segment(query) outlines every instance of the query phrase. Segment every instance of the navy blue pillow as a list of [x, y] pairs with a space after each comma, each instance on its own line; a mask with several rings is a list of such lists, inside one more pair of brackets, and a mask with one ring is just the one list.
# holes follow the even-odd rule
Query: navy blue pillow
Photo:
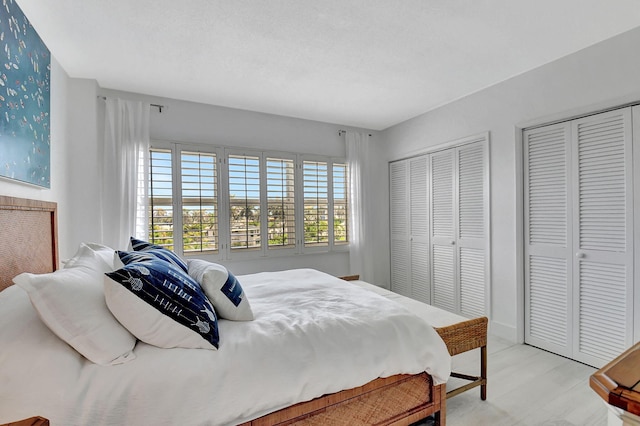
[[[171, 263], [155, 258], [151, 258], [138, 262], [128, 263], [121, 269], [106, 274], [112, 281], [120, 285], [161, 313], [188, 328], [199, 334], [214, 347], [218, 349], [219, 339], [217, 317], [213, 307], [198, 283]], [[105, 286], [105, 296], [112, 312], [135, 336], [148, 343], [163, 347], [172, 347], [165, 344], [157, 344], [138, 335], [132, 330], [135, 328], [140, 329], [140, 324], [135, 324], [136, 312], [129, 312], [132, 307], [116, 301], [118, 295], [114, 293], [113, 285], [109, 282], [110, 287]], [[119, 256], [124, 260], [131, 256], [130, 252], [118, 252]], [[157, 336], [151, 336], [154, 340]]]
[[[135, 263], [148, 261], [156, 259], [162, 260], [150, 253], [131, 251], [116, 251], [117, 254], [123, 265], [123, 266], [131, 263]], [[116, 266], [117, 268], [117, 261]]]
[[167, 261], [181, 268], [186, 273], [188, 273], [188, 267], [184, 260], [183, 260], [173, 252], [161, 246], [152, 244], [148, 242], [131, 237], [130, 239], [131, 245], [134, 251], [146, 252], [160, 259]]

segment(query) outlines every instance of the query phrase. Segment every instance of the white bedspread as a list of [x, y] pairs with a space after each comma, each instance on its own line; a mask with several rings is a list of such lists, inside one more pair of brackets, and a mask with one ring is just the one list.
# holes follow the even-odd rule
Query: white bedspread
[[450, 358], [444, 344], [432, 327], [400, 305], [377, 294], [314, 270], [304, 269], [247, 275], [238, 277], [255, 313], [255, 320], [250, 322], [220, 321], [220, 349], [216, 351], [192, 349], [160, 349], [139, 342], [135, 349], [137, 359], [121, 365], [101, 367], [86, 360], [54, 335], [41, 323], [23, 290], [14, 285], [0, 294], [0, 424], [36, 415], [50, 419], [53, 425], [113, 424], [118, 425], [168, 425], [233, 424], [249, 420], [298, 402], [361, 385], [378, 377], [427, 371], [437, 383], [445, 383], [450, 373]]

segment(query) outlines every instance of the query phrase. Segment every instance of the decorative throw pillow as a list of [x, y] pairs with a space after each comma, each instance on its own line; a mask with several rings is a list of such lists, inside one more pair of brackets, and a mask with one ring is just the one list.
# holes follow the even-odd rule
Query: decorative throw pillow
[[186, 262], [173, 252], [161, 246], [152, 244], [148, 242], [131, 237], [130, 242], [132, 250], [135, 251], [145, 252], [179, 267], [186, 273], [188, 273], [188, 268]]
[[[217, 349], [219, 341], [217, 318], [215, 311], [199, 284], [171, 263], [155, 258], [141, 262], [130, 263], [118, 270], [105, 274], [104, 289], [107, 305], [116, 318], [132, 333], [141, 340], [149, 344], [164, 348], [182, 347], [189, 348]], [[121, 252], [125, 258], [127, 252]]]
[[120, 269], [128, 264], [133, 263], [148, 261], [159, 258], [150, 253], [130, 251], [114, 251], [112, 258], [112, 262], [114, 265], [114, 269]]
[[103, 292], [103, 274], [112, 270], [92, 249], [82, 243], [77, 253], [63, 268], [52, 273], [40, 274], [21, 273], [12, 280], [27, 292], [33, 306], [44, 323], [59, 337], [92, 362], [103, 365], [120, 364], [135, 358], [133, 351], [136, 340], [134, 336], [120, 324], [108, 309]]
[[254, 319], [253, 313], [248, 300], [237, 278], [229, 271], [224, 266], [198, 259], [188, 261], [189, 275], [201, 285], [206, 295], [211, 301], [220, 317], [230, 320], [239, 321], [249, 321]]

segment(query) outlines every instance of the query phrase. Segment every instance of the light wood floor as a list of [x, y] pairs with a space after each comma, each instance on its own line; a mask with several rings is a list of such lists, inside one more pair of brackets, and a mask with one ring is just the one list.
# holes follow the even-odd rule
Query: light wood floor
[[[585, 426], [605, 426], [607, 422], [607, 409], [604, 403], [588, 385], [589, 376], [597, 370], [585, 365], [527, 345], [514, 345], [502, 339], [490, 336], [488, 344], [488, 393], [486, 402], [480, 399], [479, 388], [474, 389], [447, 400], [447, 426], [512, 426], [516, 425]], [[453, 367], [455, 371], [477, 374], [479, 362], [478, 350], [453, 357]], [[464, 382], [450, 382], [449, 387]]]

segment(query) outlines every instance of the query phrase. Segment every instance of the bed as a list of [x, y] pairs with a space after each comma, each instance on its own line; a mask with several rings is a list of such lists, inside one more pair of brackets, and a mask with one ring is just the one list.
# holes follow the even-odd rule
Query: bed
[[[219, 385], [228, 395], [208, 396], [213, 385], [207, 383], [208, 373], [190, 376], [187, 383], [167, 379], [181, 377], [174, 355], [182, 357], [183, 364], [207, 365], [213, 355], [211, 351], [187, 349], [160, 349], [138, 342], [135, 349], [137, 359], [115, 366], [97, 366], [76, 353], [46, 328], [30, 305], [28, 297], [12, 285], [12, 277], [24, 271], [43, 274], [55, 270], [58, 264], [55, 204], [0, 196], [0, 227], [4, 230], [0, 248], [0, 320], [4, 321], [9, 310], [19, 318], [1, 324], [3, 336], [12, 339], [11, 347], [0, 352], [0, 405], [0, 424], [27, 419], [24, 424], [45, 424], [50, 417], [52, 424], [125, 423], [140, 423], [145, 408], [149, 417], [145, 419], [154, 424], [237, 424], [250, 425], [303, 424], [380, 424], [407, 425], [432, 415], [436, 424], [445, 424], [446, 391], [445, 386], [450, 360], [441, 355], [448, 350], [440, 338], [441, 349], [419, 349], [420, 359], [414, 360], [406, 372], [394, 372], [393, 359], [407, 357], [399, 346], [427, 338], [431, 333], [430, 326], [418, 333], [405, 324], [389, 329], [401, 339], [386, 350], [393, 355], [370, 368], [359, 368], [358, 363], [369, 365], [371, 361], [359, 354], [356, 365], [349, 366], [338, 358], [329, 360], [338, 374], [325, 384], [316, 376], [310, 376], [306, 382], [297, 382], [277, 375], [279, 366], [255, 375], [267, 382], [267, 388], [255, 395], [256, 387], [245, 388], [230, 379]], [[384, 297], [348, 284], [336, 278], [302, 270], [289, 272], [289, 283], [308, 277], [320, 286], [340, 288], [345, 298], [370, 298], [402, 318], [407, 310], [383, 304]], [[283, 277], [254, 275], [239, 277], [259, 316], [260, 310], [258, 294], [269, 286], [256, 285]], [[82, 404], [85, 400], [102, 401], [91, 409], [79, 409], [66, 418], [55, 418], [59, 404], [71, 404], [67, 411], [72, 412], [74, 403]], [[16, 381], [10, 366], [23, 360], [7, 359], [11, 356], [29, 359], [30, 367], [24, 370], [23, 380]], [[296, 401], [282, 399], [270, 405], [264, 402], [263, 394], [278, 394], [286, 391], [302, 397]], [[229, 418], [216, 416], [231, 405], [228, 401], [245, 403], [242, 413]], [[47, 366], [53, 359], [60, 370], [68, 364], [78, 372], [74, 377], [60, 376], [57, 370]], [[141, 373], [142, 362], [155, 364], [155, 373]], [[105, 374], [115, 377], [109, 384], [97, 385]], [[169, 388], [177, 388], [179, 396], [167, 401]], [[238, 324], [221, 325], [221, 337]], [[244, 368], [240, 358], [228, 371]], [[124, 377], [138, 376], [141, 380], [125, 382]], [[401, 338], [407, 333], [416, 333], [412, 338]], [[422, 365], [428, 357], [433, 365]], [[193, 417], [185, 421], [184, 412]], [[408, 346], [409, 353], [419, 351]], [[301, 357], [289, 359], [293, 364]], [[377, 348], [387, 346], [384, 340]], [[315, 361], [308, 370], [315, 369]]]
[[477, 349], [479, 350], [479, 371], [477, 375], [454, 372], [450, 373], [452, 377], [465, 380], [469, 383], [447, 390], [447, 398], [453, 397], [469, 390], [479, 387], [481, 400], [486, 400], [487, 394], [487, 337], [488, 317], [467, 318], [395, 293], [385, 289], [360, 280], [358, 275], [351, 275], [340, 278], [401, 304], [433, 326], [446, 345], [451, 356], [453, 356]]

